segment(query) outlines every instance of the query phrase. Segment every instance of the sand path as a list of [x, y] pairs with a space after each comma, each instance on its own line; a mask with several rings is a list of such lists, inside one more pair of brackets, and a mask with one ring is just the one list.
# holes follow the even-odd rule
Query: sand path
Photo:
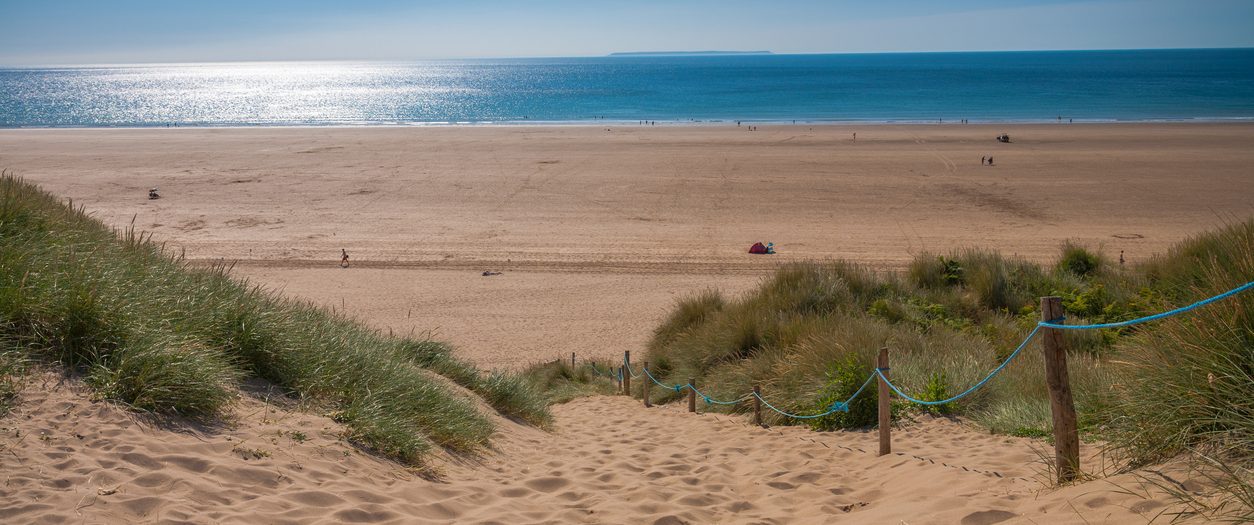
[[1144, 523], [1165, 508], [1166, 499], [1137, 496], [1118, 487], [1136, 485], [1127, 475], [1056, 490], [1044, 488], [1034, 441], [983, 434], [946, 420], [924, 419], [895, 432], [896, 455], [876, 457], [876, 434], [857, 432], [816, 433], [797, 427], [758, 429], [739, 416], [686, 414], [678, 405], [647, 409], [624, 397], [592, 397], [555, 407], [556, 429], [551, 433], [503, 421], [493, 450], [480, 458], [440, 457], [432, 464], [442, 477], [435, 481], [352, 448], [339, 438], [343, 429], [323, 416], [291, 410], [282, 401], [262, 402], [259, 388], [240, 402], [235, 420], [219, 428], [160, 427], [107, 403], [89, 402], [78, 388], [47, 375], [23, 394], [20, 406], [0, 422], [0, 521], [12, 523], [123, 523], [146, 522], [193, 523], [694, 523]]

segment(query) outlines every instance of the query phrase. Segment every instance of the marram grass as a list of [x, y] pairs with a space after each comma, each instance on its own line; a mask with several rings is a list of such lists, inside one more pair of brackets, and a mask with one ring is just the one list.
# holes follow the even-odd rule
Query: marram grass
[[84, 377], [100, 396], [146, 411], [198, 418], [214, 418], [230, 406], [241, 378], [258, 377], [275, 383], [292, 394], [326, 406], [347, 426], [350, 438], [387, 455], [416, 464], [432, 445], [468, 451], [487, 444], [493, 425], [464, 394], [454, 392], [442, 375], [479, 395], [504, 415], [543, 425], [550, 419], [545, 401], [523, 380], [503, 373], [485, 374], [452, 356], [446, 344], [384, 336], [353, 321], [304, 302], [289, 300], [231, 277], [226, 267], [195, 268], [163, 252], [161, 247], [132, 229], [117, 232], [16, 177], [0, 175], [0, 406], [8, 398], [25, 362], [34, 359], [59, 362]]

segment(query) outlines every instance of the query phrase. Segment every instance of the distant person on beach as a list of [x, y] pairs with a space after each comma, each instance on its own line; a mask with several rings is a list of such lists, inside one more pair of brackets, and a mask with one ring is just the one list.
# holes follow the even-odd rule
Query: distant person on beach
[[1120, 266], [1123, 266], [1125, 263], [1124, 251], [1122, 250], [1120, 251], [1119, 262]]
[[346, 251], [343, 247], [341, 250], [341, 257], [340, 268], [349, 268], [349, 256]]
[[856, 132], [853, 132], [852, 137], [853, 142], [856, 142], [857, 135]]
[[993, 159], [990, 155], [990, 157], [988, 157], [988, 165], [991, 166], [993, 165]]
[[986, 156], [982, 156], [981, 161], [981, 165], [983, 166], [986, 162], [987, 158]]

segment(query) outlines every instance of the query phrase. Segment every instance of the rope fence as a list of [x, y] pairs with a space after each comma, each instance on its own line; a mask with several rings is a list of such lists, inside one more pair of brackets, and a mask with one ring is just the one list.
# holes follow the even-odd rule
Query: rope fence
[[[982, 379], [957, 395], [941, 400], [924, 400], [910, 395], [890, 380], [886, 348], [880, 350], [879, 362], [857, 390], [846, 400], [833, 402], [825, 411], [814, 414], [794, 414], [778, 408], [763, 397], [759, 386], [735, 399], [723, 400], [716, 399], [698, 390], [693, 378], [682, 384], [666, 384], [654, 376], [646, 361], [637, 374], [630, 362], [630, 351], [624, 354], [623, 366], [604, 372], [593, 363], [589, 363], [594, 373], [616, 379], [623, 394], [631, 395], [630, 379], [643, 376], [649, 380], [642, 383], [642, 394], [646, 408], [650, 405], [649, 384], [678, 393], [688, 392], [689, 412], [695, 412], [695, 401], [698, 396], [708, 405], [736, 405], [750, 400], [754, 402], [754, 423], [761, 425], [761, 406], [787, 418], [801, 420], [817, 419], [839, 412], [848, 412], [851, 404], [877, 379], [880, 385], [880, 455], [890, 452], [888, 390], [907, 401], [924, 406], [942, 405], [961, 400], [982, 388], [1009, 366], [1038, 335], [1043, 336], [1047, 381], [1050, 393], [1053, 416], [1056, 458], [1059, 482], [1072, 481], [1078, 474], [1078, 433], [1076, 429], [1075, 413], [1066, 370], [1066, 356], [1060, 330], [1092, 330], [1124, 327], [1169, 318], [1236, 295], [1254, 288], [1254, 280], [1233, 289], [1180, 308], [1121, 322], [1079, 325], [1066, 325], [1060, 297], [1041, 297], [1041, 318], [1018, 346], [997, 366]], [[573, 366], [576, 357], [572, 354], [571, 361]]]

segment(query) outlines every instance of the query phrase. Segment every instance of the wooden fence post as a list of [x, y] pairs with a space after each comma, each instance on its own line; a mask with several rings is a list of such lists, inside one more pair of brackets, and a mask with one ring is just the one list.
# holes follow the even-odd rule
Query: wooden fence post
[[761, 411], [761, 403], [760, 396], [761, 390], [760, 385], [755, 384], [753, 388], [754, 395], [753, 398], [753, 424], [759, 426], [763, 426]]
[[624, 366], [625, 372], [623, 376], [623, 394], [632, 397], [630, 378], [631, 380], [630, 355], [630, 351], [624, 351]]
[[575, 352], [571, 352], [571, 365], [572, 369], [575, 368], [576, 364], [576, 356]]
[[[651, 407], [650, 392], [651, 381], [647, 380], [649, 377], [645, 377], [642, 381], [642, 392], [643, 404], [645, 408]], [[647, 372], [648, 366], [648, 361], [644, 361], [643, 364], [642, 371]]]
[[[1042, 328], [1042, 342], [1046, 373], [1046, 380], [1050, 398], [1056, 459], [1057, 481], [1063, 483], [1075, 480], [1079, 472], [1079, 446], [1075, 408], [1069, 382], [1066, 354], [1062, 330], [1050, 328]], [[1041, 321], [1052, 322], [1063, 317], [1064, 311], [1059, 297], [1041, 297]]]
[[879, 437], [879, 455], [882, 456], [891, 453], [891, 415], [890, 392], [887, 381], [883, 378], [887, 377], [889, 365], [888, 360], [888, 348], [884, 347], [879, 350], [877, 366], [885, 377], [878, 378], [878, 415]]
[[692, 413], [696, 413], [696, 401], [695, 378], [688, 378], [688, 411]]

